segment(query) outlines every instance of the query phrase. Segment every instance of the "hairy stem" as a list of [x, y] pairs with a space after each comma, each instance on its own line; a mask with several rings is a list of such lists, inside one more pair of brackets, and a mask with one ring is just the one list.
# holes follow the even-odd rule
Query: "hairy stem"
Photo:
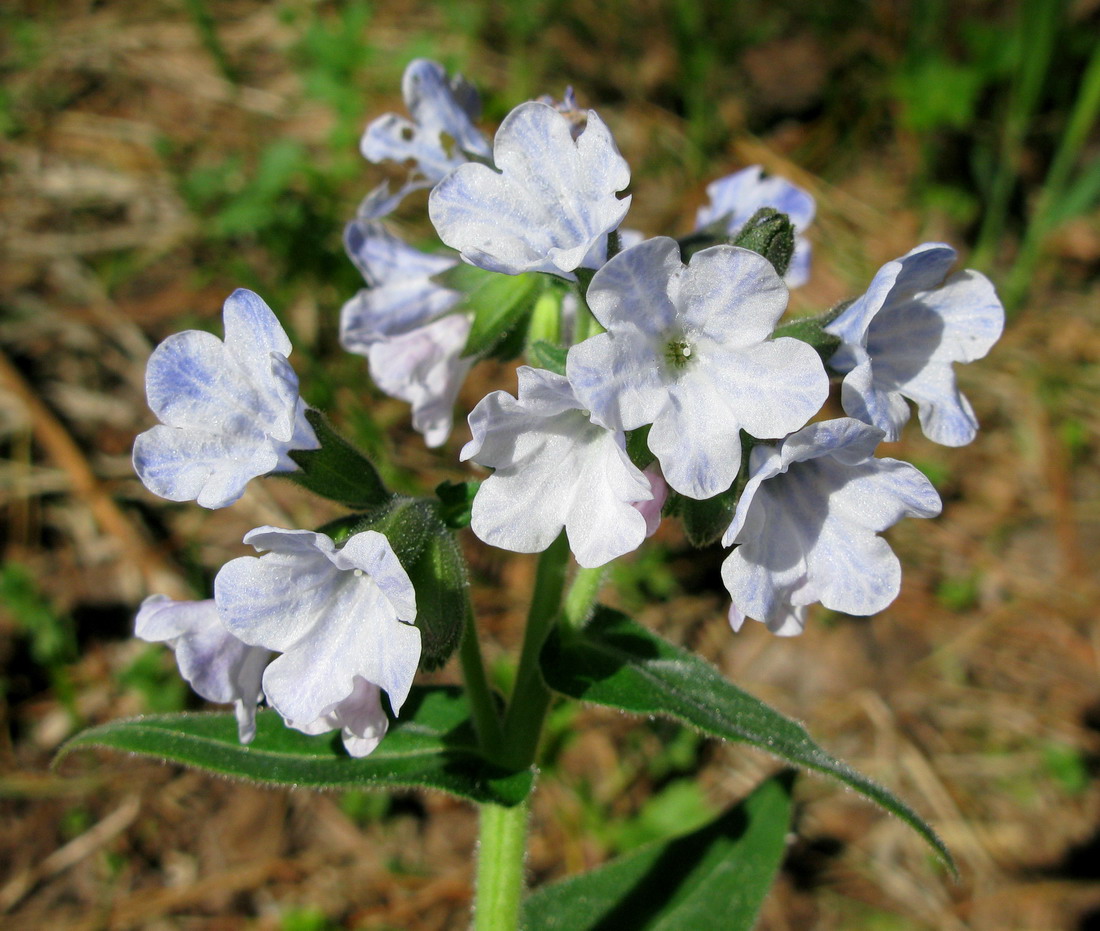
[[515, 931], [519, 926], [520, 909], [524, 883], [524, 871], [528, 808], [526, 802], [513, 807], [485, 804], [480, 807], [480, 831], [477, 870], [477, 888], [473, 927], [477, 931]]

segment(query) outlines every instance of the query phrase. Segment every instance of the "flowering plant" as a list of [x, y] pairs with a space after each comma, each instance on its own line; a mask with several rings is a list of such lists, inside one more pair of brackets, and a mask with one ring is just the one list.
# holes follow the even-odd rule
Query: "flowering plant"
[[[880, 534], [903, 517], [933, 517], [941, 503], [931, 483], [912, 465], [876, 454], [882, 442], [897, 439], [915, 401], [925, 435], [948, 446], [971, 442], [978, 426], [951, 367], [988, 353], [1004, 323], [993, 285], [976, 271], [949, 273], [955, 250], [928, 242], [882, 268], [862, 296], [820, 316], [783, 323], [789, 288], [806, 281], [814, 203], [809, 193], [754, 166], [711, 184], [693, 232], [679, 239], [623, 230], [630, 174], [606, 123], [574, 100], [523, 102], [504, 119], [491, 145], [477, 127], [473, 88], [430, 61], [413, 61], [403, 85], [410, 116], [384, 115], [367, 126], [361, 149], [368, 160], [412, 163], [411, 175], [395, 194], [384, 184], [368, 194], [344, 239], [366, 285], [340, 312], [341, 343], [366, 358], [378, 388], [411, 404], [413, 427], [435, 448], [451, 434], [458, 388], [479, 359], [521, 359], [515, 393], [496, 389], [474, 406], [460, 459], [489, 471], [421, 498], [391, 493], [372, 464], [301, 400], [286, 335], [262, 298], [237, 290], [224, 305], [225, 341], [193, 330], [168, 338], [149, 359], [147, 396], [161, 423], [136, 439], [133, 465], [151, 492], [213, 508], [231, 505], [256, 476], [279, 473], [351, 512], [317, 529], [259, 527], [243, 538], [262, 555], [243, 555], [221, 568], [210, 600], [180, 603], [152, 594], [138, 611], [137, 636], [173, 647], [181, 672], [203, 698], [235, 705], [235, 713], [146, 717], [85, 731], [69, 745], [106, 744], [263, 782], [315, 786], [420, 786], [452, 792], [482, 807], [476, 927], [592, 927], [628, 906], [633, 886], [658, 871], [667, 844], [522, 898], [527, 799], [534, 786], [540, 734], [552, 701], [577, 699], [645, 715], [668, 715], [709, 735], [755, 745], [792, 765], [829, 774], [908, 822], [950, 866], [950, 855], [931, 829], [902, 802], [816, 745], [800, 726], [728, 682], [714, 667], [598, 602], [603, 566], [641, 546], [663, 520], [679, 519], [692, 544], [730, 547], [722, 569], [733, 631], [749, 616], [785, 637], [802, 632], [810, 604], [859, 615], [882, 611], [900, 592], [900, 563]], [[749, 928], [781, 857], [790, 811], [790, 777], [782, 774], [702, 830], [675, 841], [682, 868], [647, 908], [668, 926], [721, 904], [728, 928]], [[485, 675], [459, 532], [466, 527], [485, 544], [520, 553], [541, 553], [521, 655], [510, 695], [498, 697]], [[385, 220], [399, 204], [422, 190], [442, 248], [426, 253], [402, 241]], [[414, 685], [417, 672], [442, 666], [457, 649], [465, 688]], [[847, 417], [827, 408], [834, 385]]]

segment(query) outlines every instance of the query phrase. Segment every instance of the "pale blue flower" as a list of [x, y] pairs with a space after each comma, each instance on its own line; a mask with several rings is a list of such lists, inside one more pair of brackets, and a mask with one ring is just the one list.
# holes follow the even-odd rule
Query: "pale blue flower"
[[660, 463], [666, 482], [681, 494], [704, 500], [729, 488], [740, 470], [742, 429], [757, 438], [779, 438], [803, 425], [821, 406], [828, 394], [828, 379], [817, 353], [806, 343], [791, 338], [769, 339], [786, 305], [788, 291], [768, 260], [749, 250], [723, 245], [699, 251], [685, 268], [676, 241], [659, 236], [621, 252], [596, 273], [586, 294], [593, 314], [607, 331], [570, 348], [566, 372], [579, 400], [598, 421], [616, 430], [630, 430], [652, 423], [648, 444]]
[[287, 360], [292, 346], [274, 314], [258, 295], [239, 288], [224, 304], [225, 341], [203, 331], [187, 331], [170, 336], [154, 350], [147, 367], [146, 384], [149, 406], [162, 423], [136, 437], [133, 454], [134, 468], [142, 482], [155, 494], [173, 501], [193, 500], [208, 508], [224, 507], [239, 499], [249, 479], [275, 471], [294, 471], [297, 467], [287, 454], [292, 450], [317, 449], [319, 444], [305, 416], [306, 407], [298, 394], [298, 378]]
[[597, 567], [639, 546], [646, 536], [646, 518], [634, 505], [654, 497], [647, 477], [629, 461], [622, 432], [592, 423], [563, 376], [525, 366], [518, 368], [518, 400], [502, 390], [486, 396], [468, 416], [473, 439], [463, 448], [460, 457], [496, 470], [481, 485], [473, 505], [471, 528], [482, 541], [510, 551], [529, 553], [545, 550], [565, 528], [571, 550], [580, 566]]
[[762, 166], [755, 165], [719, 179], [707, 186], [708, 204], [697, 211], [696, 229], [720, 223], [727, 236], [735, 237], [748, 220], [761, 208], [769, 207], [787, 214], [795, 231], [795, 250], [784, 278], [790, 288], [799, 287], [808, 280], [812, 254], [810, 242], [802, 234], [813, 221], [815, 214], [815, 201], [808, 192], [777, 175], [765, 176]]
[[872, 456], [883, 435], [880, 430], [849, 418], [810, 424], [775, 447], [756, 445], [751, 455], [750, 477], [739, 500], [734, 518], [723, 538], [723, 545], [739, 544], [722, 564], [723, 580], [732, 597], [730, 623], [738, 630], [747, 616], [764, 622], [771, 631], [786, 636], [802, 633], [807, 605], [818, 601], [829, 609], [856, 615], [871, 615], [890, 605], [900, 590], [901, 565], [880, 533], [905, 516], [934, 517], [942, 510], [939, 496], [927, 478], [912, 465], [893, 459], [877, 459]]
[[150, 642], [165, 642], [174, 650], [180, 673], [199, 695], [209, 701], [234, 705], [240, 742], [247, 743], [254, 739], [256, 708], [262, 697], [261, 680], [265, 667], [273, 654], [265, 648], [247, 645], [229, 633], [220, 619], [214, 600], [190, 601], [174, 601], [163, 594], [148, 596], [141, 604], [135, 623], [135, 636]]
[[361, 152], [367, 160], [376, 163], [384, 161], [413, 162], [421, 178], [401, 191], [434, 184], [455, 167], [467, 161], [470, 156], [486, 159], [490, 156], [488, 141], [474, 124], [481, 110], [476, 91], [459, 75], [449, 80], [442, 66], [429, 60], [417, 59], [409, 63], [403, 75], [402, 90], [411, 120], [392, 113], [372, 120], [361, 139]]
[[373, 750], [389, 726], [378, 696], [383, 688], [396, 715], [406, 698], [419, 662], [421, 647], [420, 631], [413, 625], [416, 615], [415, 590], [384, 535], [370, 530], [353, 535], [338, 549], [328, 536], [316, 532], [262, 527], [248, 533], [243, 541], [266, 553], [259, 557], [241, 557], [226, 564], [215, 578], [215, 598], [220, 616], [229, 632], [246, 643], [281, 653], [263, 672], [263, 689], [268, 701], [291, 727], [312, 734], [342, 728], [344, 745], [353, 756], [364, 756]]
[[412, 405], [412, 426], [423, 435], [427, 447], [438, 447], [445, 442], [452, 429], [456, 398], [475, 359], [462, 356], [472, 326], [470, 316], [463, 314], [452, 314], [398, 336], [372, 344], [367, 353], [371, 377], [382, 391]]
[[459, 251], [466, 261], [488, 270], [514, 274], [540, 270], [573, 280], [573, 271], [580, 267], [597, 268], [606, 260], [607, 234], [618, 227], [629, 207], [630, 197], [619, 199], [614, 195], [629, 184], [629, 169], [602, 120], [589, 110], [586, 127], [574, 141], [570, 120], [546, 104], [531, 100], [514, 109], [504, 120], [494, 139], [495, 169], [476, 163], [461, 165], [436, 185], [429, 198], [429, 215], [442, 241]]
[[926, 243], [880, 268], [867, 292], [845, 309], [825, 330], [841, 339], [843, 345], [829, 360], [830, 367], [845, 374], [841, 399], [845, 412], [884, 431], [887, 441], [896, 441], [910, 414], [905, 398], [915, 401], [922, 430], [930, 440], [948, 446], [961, 446], [973, 441], [978, 425], [971, 405], [958, 389], [952, 363], [973, 361], [986, 355], [1004, 329], [1004, 309], [990, 281], [977, 271], [965, 270], [946, 277], [956, 258], [955, 250], [943, 243]]
[[462, 293], [439, 285], [431, 278], [459, 264], [458, 256], [425, 253], [409, 245], [386, 229], [381, 223], [358, 218], [347, 225], [344, 238], [347, 253], [363, 275], [368, 286], [345, 304], [341, 312], [340, 341], [346, 350], [364, 355], [374, 342], [404, 334], [434, 320], [449, 310], [462, 299]]
[[412, 404], [413, 427], [425, 436], [427, 446], [441, 446], [452, 429], [455, 398], [474, 360], [461, 357], [471, 326], [470, 314], [445, 314], [463, 298], [462, 293], [437, 284], [432, 278], [458, 264], [457, 256], [429, 254], [411, 247], [378, 223], [359, 218], [346, 226], [345, 247], [369, 285], [345, 304], [341, 312], [340, 341], [346, 350], [368, 358], [372, 378], [384, 393]]

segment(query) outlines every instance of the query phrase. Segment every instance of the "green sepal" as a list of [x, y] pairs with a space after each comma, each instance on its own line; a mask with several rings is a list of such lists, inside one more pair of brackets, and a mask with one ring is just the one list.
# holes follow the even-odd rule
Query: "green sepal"
[[741, 430], [741, 467], [732, 487], [708, 499], [698, 500], [680, 494], [674, 511], [682, 521], [688, 541], [697, 548], [708, 546], [718, 541], [732, 522], [738, 500], [747, 480], [749, 459], [756, 440]]
[[305, 415], [322, 447], [316, 450], [291, 450], [288, 455], [299, 467], [298, 471], [273, 473], [281, 477], [287, 478], [318, 495], [355, 510], [368, 510], [384, 504], [392, 497], [370, 460], [339, 435], [320, 411], [307, 408]]
[[439, 521], [415, 561], [406, 567], [416, 592], [417, 613], [415, 624], [421, 632], [422, 649], [419, 665], [421, 671], [431, 671], [443, 665], [452, 655], [460, 640], [470, 611], [467, 570], [464, 557], [452, 531]]
[[[544, 285], [539, 274], [506, 275], [478, 269], [480, 273], [466, 296], [451, 312], [473, 312], [472, 326], [462, 353], [463, 357], [490, 357], [505, 348], [514, 356], [519, 354], [525, 334], [525, 324]], [[518, 347], [508, 340], [515, 340], [518, 331]]]
[[481, 483], [474, 481], [456, 483], [446, 480], [436, 487], [435, 492], [440, 501], [439, 514], [444, 523], [452, 529], [461, 529], [469, 526], [471, 519], [471, 511], [473, 502]]
[[465, 561], [452, 531], [443, 520], [441, 502], [425, 498], [395, 498], [386, 507], [371, 514], [361, 515], [354, 532], [371, 529], [384, 534], [410, 578], [416, 593], [417, 613], [414, 625], [421, 631], [421, 654], [419, 669], [430, 672], [444, 664], [454, 651], [462, 635], [468, 611], [468, 582]]
[[686, 537], [691, 545], [697, 548], [706, 547], [718, 541], [732, 522], [739, 494], [736, 488], [731, 488], [708, 499], [700, 500], [683, 495], [679, 495], [676, 512], [682, 521]]
[[646, 716], [671, 716], [711, 736], [750, 744], [793, 765], [832, 776], [901, 819], [923, 837], [953, 873], [957, 872], [952, 856], [930, 826], [889, 791], [826, 752], [813, 741], [802, 726], [729, 682], [717, 669], [699, 657], [667, 642], [617, 611], [600, 606], [589, 623], [579, 630], [558, 626], [549, 634], [540, 656], [540, 667], [548, 687], [564, 695]]
[[794, 252], [794, 228], [788, 216], [771, 207], [763, 207], [754, 214], [731, 241], [732, 245], [742, 247], [758, 253], [769, 260], [781, 278], [786, 273]]
[[265, 784], [315, 788], [433, 788], [474, 802], [513, 806], [523, 801], [531, 791], [534, 774], [529, 770], [510, 771], [486, 760], [477, 749], [467, 702], [460, 689], [449, 687], [414, 687], [380, 745], [367, 757], [353, 758], [344, 750], [339, 733], [308, 736], [285, 726], [275, 710], [263, 710], [258, 713], [256, 738], [248, 745], [239, 744], [234, 713], [190, 713], [152, 716], [116, 721], [83, 731], [65, 744], [59, 751], [54, 764], [81, 747], [106, 747], [178, 763], [221, 775]]
[[550, 371], [562, 376], [566, 375], [567, 348], [544, 340], [537, 340], [528, 347], [527, 358], [531, 365]]
[[437, 502], [426, 498], [414, 498], [394, 495], [390, 497], [384, 505], [372, 511], [355, 516], [353, 533], [372, 530], [383, 534], [406, 571], [420, 556], [436, 526], [440, 523], [436, 512]]
[[648, 441], [651, 425], [647, 424], [626, 433], [626, 451], [633, 465], [642, 471], [657, 459], [648, 446]]
[[535, 891], [523, 905], [523, 927], [528, 931], [593, 931], [622, 928], [644, 931], [678, 931], [685, 928], [721, 927], [722, 931], [751, 931], [782, 860], [791, 817], [791, 790], [794, 774], [788, 770], [762, 783], [748, 797], [702, 828], [668, 841], [652, 844], [628, 853], [585, 874], [560, 881]]
[[842, 342], [840, 338], [824, 331], [824, 328], [834, 320], [854, 302], [848, 299], [824, 314], [798, 318], [776, 329], [771, 336], [772, 339], [787, 337], [798, 339], [811, 345], [826, 364], [839, 348]]

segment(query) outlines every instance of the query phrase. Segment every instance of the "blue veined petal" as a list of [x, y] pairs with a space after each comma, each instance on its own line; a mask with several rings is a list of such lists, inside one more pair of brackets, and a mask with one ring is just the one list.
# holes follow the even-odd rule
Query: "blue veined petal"
[[279, 451], [261, 436], [245, 434], [210, 434], [158, 425], [139, 435], [135, 440], [133, 458], [134, 470], [144, 485], [156, 495], [172, 501], [195, 501], [205, 508], [225, 507], [239, 499], [250, 479], [274, 471], [280, 462]]
[[302, 732], [313, 735], [322, 734], [340, 728], [344, 745], [350, 755], [359, 758], [369, 755], [378, 745], [387, 732], [389, 722], [381, 703], [381, 688], [356, 675], [353, 681], [352, 693], [333, 707], [330, 711], [310, 722], [290, 724]]
[[736, 515], [722, 542], [738, 545], [723, 564], [723, 578], [735, 605], [730, 617], [736, 626], [743, 615], [764, 621], [774, 632], [799, 633], [806, 604], [820, 602], [829, 609], [855, 614], [871, 614], [883, 609], [896, 597], [900, 584], [900, 565], [886, 542], [876, 535], [904, 516], [931, 517], [940, 512], [940, 500], [933, 487], [915, 467], [897, 460], [873, 458], [873, 450], [883, 432], [849, 418], [811, 424], [785, 440], [777, 449], [753, 457], [753, 473], [738, 503]]
[[806, 344], [789, 338], [769, 339], [786, 305], [787, 290], [767, 260], [748, 250], [722, 244], [696, 253], [686, 267], [680, 263], [676, 241], [658, 236], [617, 254], [594, 275], [588, 291], [594, 311], [607, 331], [570, 348], [566, 372], [579, 401], [593, 414], [594, 421], [625, 431], [650, 423], [649, 445], [670, 485], [682, 494], [704, 500], [729, 488], [740, 464], [740, 430], [761, 438], [780, 438], [805, 423], [828, 397], [828, 379], [817, 353]]
[[267, 304], [255, 293], [246, 289], [237, 289], [225, 300], [223, 308], [223, 322], [225, 334], [225, 343], [230, 352], [249, 370], [263, 370], [273, 352], [288, 357], [292, 348], [290, 341], [275, 315]]
[[736, 398], [730, 398], [706, 385], [680, 385], [671, 385], [667, 395], [667, 402], [654, 421], [649, 434], [648, 445], [660, 463], [666, 482], [680, 493], [696, 499], [706, 499], [727, 490], [736, 478], [741, 463], [741, 444], [736, 411]]
[[709, 203], [698, 211], [696, 221], [697, 229], [728, 216], [727, 230], [732, 236], [761, 208], [770, 207], [787, 214], [796, 230], [803, 231], [811, 224], [815, 214], [815, 203], [811, 194], [778, 175], [764, 177], [763, 168], [757, 164], [712, 182], [707, 187]]
[[[584, 132], [574, 141], [568, 120], [548, 105], [533, 101], [518, 106], [504, 119], [494, 141], [494, 157], [498, 172], [482, 164], [462, 164], [439, 183], [429, 196], [429, 214], [441, 239], [478, 267], [509, 274], [542, 271], [573, 279], [572, 272], [587, 259], [598, 264], [606, 257], [606, 235], [619, 226], [629, 206], [630, 197], [621, 200], [614, 195], [629, 183], [629, 171], [604, 123], [591, 110]], [[597, 247], [604, 243], [603, 255]]]
[[453, 254], [443, 255], [426, 253], [409, 245], [391, 232], [381, 223], [364, 219], [360, 217], [348, 223], [345, 229], [344, 242], [347, 253], [362, 273], [368, 285], [372, 287], [415, 279], [425, 279], [458, 265], [458, 259]]
[[373, 748], [384, 731], [371, 707], [370, 688], [384, 688], [396, 713], [404, 702], [420, 659], [420, 632], [413, 624], [416, 611], [414, 587], [383, 535], [369, 530], [353, 536], [339, 550], [325, 534], [264, 527], [247, 534], [245, 542], [269, 551], [258, 557], [242, 557], [223, 566], [215, 581], [215, 599], [226, 628], [241, 640], [282, 653], [265, 670], [262, 686], [269, 702], [290, 725], [311, 734], [342, 727], [349, 751], [361, 755]]
[[247, 645], [229, 633], [220, 619], [214, 601], [174, 601], [163, 595], [152, 595], [144, 600], [136, 617], [135, 632], [139, 638], [152, 642], [167, 642], [174, 650], [181, 675], [201, 697], [216, 703], [235, 704], [240, 742], [247, 743], [254, 738], [256, 706], [262, 697], [261, 682], [263, 671], [272, 655], [268, 650]]
[[345, 242], [349, 253], [370, 285], [345, 304], [341, 312], [340, 334], [341, 344], [349, 351], [367, 355], [371, 345], [381, 340], [405, 334], [437, 319], [461, 300], [462, 293], [439, 285], [430, 277], [458, 265], [458, 257], [426, 254], [409, 246], [378, 223], [370, 223], [357, 220], [349, 224], [345, 232]]
[[770, 207], [787, 214], [795, 230], [795, 251], [783, 280], [789, 288], [802, 286], [809, 278], [812, 250], [809, 242], [802, 234], [811, 224], [815, 215], [815, 201], [808, 192], [777, 175], [763, 177], [763, 168], [757, 164], [711, 183], [707, 188], [709, 203], [697, 211], [696, 228], [701, 228], [725, 219], [724, 228], [728, 236], [735, 237], [747, 221], [761, 208]]
[[195, 499], [205, 507], [224, 507], [238, 499], [249, 479], [274, 471], [298, 468], [287, 455], [292, 449], [317, 449], [318, 441], [304, 415], [305, 407], [298, 394], [298, 378], [283, 353], [291, 348], [285, 334], [267, 305], [254, 293], [238, 289], [225, 303], [226, 342], [202, 331], [188, 331], [170, 336], [155, 349], [147, 365], [146, 382], [149, 404], [163, 424], [138, 436], [134, 448], [134, 470], [152, 492], [175, 501]]
[[677, 307], [684, 328], [690, 333], [721, 342], [726, 346], [750, 346], [768, 339], [787, 305], [789, 291], [766, 259], [751, 250], [727, 246], [716, 246], [701, 251], [692, 256], [680, 285]]
[[468, 156], [489, 158], [489, 144], [472, 123], [479, 108], [474, 90], [460, 76], [448, 82], [442, 66], [419, 58], [408, 65], [403, 78], [403, 92], [412, 120], [391, 113], [375, 120], [367, 127], [361, 142], [361, 152], [370, 161], [412, 161], [428, 184], [411, 181], [393, 198], [377, 198], [371, 209], [374, 216], [385, 215], [408, 190], [435, 183], [453, 168], [465, 162]]
[[411, 404], [413, 427], [424, 436], [427, 446], [434, 447], [442, 445], [451, 432], [457, 395], [473, 363], [472, 359], [461, 356], [471, 328], [470, 317], [455, 313], [397, 336], [372, 343], [367, 351], [372, 379], [384, 393]]
[[340, 342], [344, 350], [366, 356], [371, 346], [380, 341], [407, 334], [441, 317], [461, 299], [461, 294], [438, 286], [426, 279], [415, 279], [362, 290], [343, 305], [340, 317]]
[[983, 358], [1001, 334], [1005, 315], [991, 283], [982, 274], [967, 270], [943, 280], [955, 257], [954, 249], [940, 243], [927, 243], [885, 266], [877, 273], [867, 293], [852, 304], [826, 330], [842, 339], [842, 345], [830, 360], [831, 367], [846, 374], [841, 391], [845, 412], [883, 429], [890, 440], [897, 440], [910, 414], [905, 398], [917, 402], [923, 431], [932, 440], [951, 447], [968, 444], [977, 432], [977, 421], [969, 403], [958, 390], [951, 364]]
[[[484, 137], [472, 123], [479, 109], [475, 91], [460, 76], [448, 82], [444, 69], [437, 63], [417, 58], [406, 67], [402, 83], [403, 93], [412, 121], [394, 114], [385, 115], [369, 123], [361, 142], [361, 152], [371, 163], [389, 160], [400, 162], [413, 161], [421, 174], [430, 182], [435, 183], [453, 168], [467, 160], [467, 154], [488, 159], [490, 149]], [[448, 145], [444, 135], [454, 142]]]

